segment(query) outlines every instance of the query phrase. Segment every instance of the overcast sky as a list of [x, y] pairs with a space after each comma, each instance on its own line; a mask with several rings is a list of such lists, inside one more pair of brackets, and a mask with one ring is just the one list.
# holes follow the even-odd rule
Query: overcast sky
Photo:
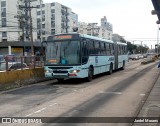
[[[150, 48], [153, 44], [153, 46], [158, 42], [156, 41], [144, 41], [152, 39], [156, 40], [157, 38], [157, 26], [156, 22], [158, 19], [156, 15], [151, 15], [151, 10], [154, 10], [151, 0], [43, 0], [45, 4], [46, 3], [57, 2], [71, 8], [74, 13], [78, 14], [78, 21], [83, 22], [90, 23], [95, 22], [99, 24], [100, 26], [100, 21], [102, 17], [106, 16], [107, 17], [107, 21], [111, 23], [113, 26], [113, 33], [116, 33], [122, 36], [126, 36], [124, 38], [127, 40], [143, 40], [143, 44], [147, 44]], [[138, 41], [133, 42], [136, 44], [140, 44], [142, 42]]]

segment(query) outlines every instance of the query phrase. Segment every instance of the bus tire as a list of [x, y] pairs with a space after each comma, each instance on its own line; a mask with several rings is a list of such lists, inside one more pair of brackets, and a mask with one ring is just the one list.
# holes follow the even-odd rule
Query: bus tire
[[125, 61], [123, 61], [123, 65], [121, 69], [124, 70], [125, 68]]
[[110, 76], [113, 72], [113, 66], [114, 65], [110, 64], [109, 74]]
[[63, 78], [59, 78], [57, 79], [58, 83], [63, 83], [64, 79]]
[[85, 79], [87, 79], [87, 83], [88, 82], [92, 81], [93, 77], [93, 68], [91, 67], [89, 67], [88, 72], [88, 77]]

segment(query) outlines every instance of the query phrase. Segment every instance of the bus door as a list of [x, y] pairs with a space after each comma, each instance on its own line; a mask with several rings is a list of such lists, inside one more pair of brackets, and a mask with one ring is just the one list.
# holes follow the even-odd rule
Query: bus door
[[81, 62], [82, 64], [86, 64], [88, 62], [89, 54], [89, 48], [88, 41], [87, 40], [83, 38], [82, 40], [81, 38]]
[[115, 70], [118, 69], [118, 53], [119, 49], [118, 51], [118, 45], [116, 41], [114, 45], [115, 45], [114, 53], [115, 61]]

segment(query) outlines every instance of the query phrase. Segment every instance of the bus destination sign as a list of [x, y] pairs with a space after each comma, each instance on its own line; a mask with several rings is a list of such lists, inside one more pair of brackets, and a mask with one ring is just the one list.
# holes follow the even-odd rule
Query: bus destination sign
[[58, 35], [60, 36], [55, 36], [55, 40], [70, 39], [72, 39], [72, 35]]

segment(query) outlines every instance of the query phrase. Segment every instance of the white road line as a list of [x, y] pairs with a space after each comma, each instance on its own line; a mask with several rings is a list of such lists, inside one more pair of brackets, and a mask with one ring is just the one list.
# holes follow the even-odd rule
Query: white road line
[[102, 93], [107, 94], [119, 94], [119, 95], [123, 93], [121, 92], [111, 92], [99, 91], [99, 93], [100, 93], [104, 94]]
[[33, 113], [38, 113], [46, 109], [46, 107], [43, 108]]
[[47, 107], [45, 107], [36, 111], [25, 116], [26, 117], [30, 116], [34, 114], [39, 113], [43, 111], [49, 107], [51, 107], [58, 104], [59, 103], [54, 103], [52, 104], [51, 104]]
[[48, 105], [51, 107], [58, 104], [59, 103], [55, 103], [53, 104]]
[[145, 94], [141, 93], [143, 94], [138, 94], [141, 96], [145, 96]]
[[45, 107], [41, 109], [29, 114], [24, 117], [27, 117], [40, 112], [46, 109], [46, 107]]

